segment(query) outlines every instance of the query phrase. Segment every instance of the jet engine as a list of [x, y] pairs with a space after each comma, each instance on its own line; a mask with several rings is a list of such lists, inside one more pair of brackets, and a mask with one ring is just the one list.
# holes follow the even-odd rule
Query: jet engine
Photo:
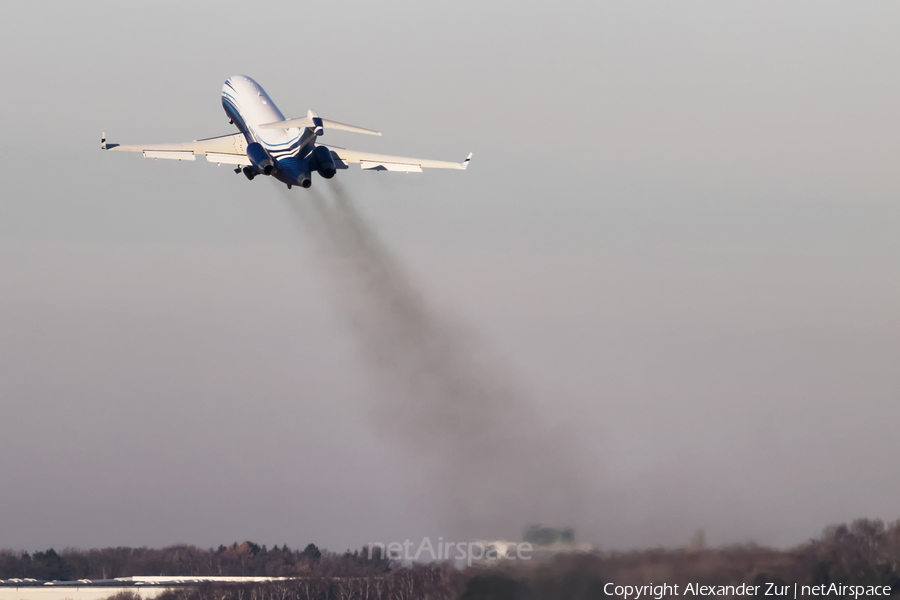
[[318, 172], [319, 175], [326, 179], [331, 179], [336, 173], [336, 167], [330, 151], [327, 147], [321, 146], [316, 146], [312, 153], [311, 167]]
[[274, 163], [272, 159], [262, 146], [257, 142], [252, 142], [247, 147], [247, 155], [252, 164], [257, 171], [266, 175], [270, 175], [274, 169]]

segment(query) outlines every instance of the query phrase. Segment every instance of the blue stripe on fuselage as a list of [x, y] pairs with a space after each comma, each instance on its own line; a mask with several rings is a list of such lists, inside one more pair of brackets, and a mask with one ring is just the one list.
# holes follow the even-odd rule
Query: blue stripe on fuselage
[[285, 146], [290, 145], [300, 140], [301, 135], [298, 135], [297, 137], [284, 143], [273, 143], [263, 142], [264, 146], [270, 147]]

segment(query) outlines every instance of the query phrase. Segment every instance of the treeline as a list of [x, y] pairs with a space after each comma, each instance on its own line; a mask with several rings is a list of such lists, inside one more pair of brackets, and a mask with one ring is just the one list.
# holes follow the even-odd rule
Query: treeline
[[[512, 571], [478, 568], [461, 571], [448, 564], [424, 565], [397, 568], [385, 574], [354, 577], [326, 577], [316, 576], [279, 582], [248, 584], [210, 584], [195, 588], [183, 588], [166, 591], [154, 600], [458, 600], [590, 600], [603, 597], [603, 579], [592, 570], [598, 566], [597, 557], [582, 559], [565, 558], [531, 568], [519, 568]], [[109, 600], [140, 600], [129, 593]]]
[[[684, 586], [689, 583], [704, 585], [729, 585], [774, 583], [784, 585], [843, 585], [890, 586], [892, 597], [900, 593], [900, 520], [887, 525], [880, 520], [860, 519], [851, 523], [827, 527], [819, 538], [787, 550], [779, 550], [748, 544], [713, 549], [697, 548], [674, 550], [659, 549], [605, 554], [592, 570], [603, 579], [617, 584], [640, 585], [666, 583]], [[766, 585], [759, 589], [761, 598], [766, 590]]]
[[[416, 566], [409, 568], [398, 568], [384, 574], [352, 577], [332, 577], [314, 576], [280, 582], [248, 584], [210, 584], [195, 588], [170, 589], [153, 600], [427, 600], [456, 600], [464, 590], [467, 578], [464, 573], [445, 564], [436, 566]], [[141, 600], [138, 598], [117, 598], [114, 600]]]
[[88, 551], [72, 550], [28, 553], [0, 552], [0, 578], [31, 576], [37, 579], [106, 578], [133, 575], [219, 575], [300, 576], [294, 580], [256, 584], [213, 584], [165, 592], [158, 600], [340, 600], [354, 598], [368, 600], [584, 600], [603, 596], [606, 581], [621, 585], [673, 584], [726, 585], [773, 583], [781, 584], [890, 586], [893, 595], [900, 593], [900, 520], [886, 526], [881, 520], [860, 519], [850, 524], [828, 527], [818, 539], [784, 551], [750, 544], [711, 549], [695, 543], [691, 548], [561, 555], [528, 561], [494, 561], [461, 571], [450, 564], [396, 565], [376, 554], [369, 559], [366, 551], [330, 553], [310, 544], [301, 551], [284, 547], [268, 549], [249, 542], [204, 551], [192, 546], [174, 546], [160, 550], [119, 548]]
[[610, 581], [645, 584], [663, 582], [683, 585], [689, 582], [711, 585], [772, 582], [786, 584], [815, 585], [835, 583], [854, 585], [891, 585], [895, 595], [900, 589], [900, 520], [887, 526], [880, 520], [860, 519], [851, 523], [828, 527], [819, 538], [788, 550], [779, 550], [751, 545], [740, 545], [715, 549], [657, 550], [610, 554], [604, 558], [601, 573]]
[[161, 549], [120, 547], [87, 550], [67, 549], [57, 552], [53, 549], [32, 553], [24, 552], [0, 551], [0, 579], [27, 578], [50, 580], [102, 579], [140, 575], [185, 576], [267, 576], [271, 577], [313, 575], [329, 577], [356, 575], [382, 574], [389, 570], [390, 562], [375, 549], [370, 559], [367, 551], [336, 553], [321, 550], [313, 544], [307, 545], [302, 551], [285, 546], [269, 548], [250, 542], [215, 548], [203, 549], [190, 545], [177, 545]]
[[[779, 550], [748, 544], [713, 549], [698, 547], [679, 549], [654, 549], [629, 552], [611, 552], [583, 555], [559, 555], [550, 561], [526, 563], [504, 563], [493, 569], [469, 570], [461, 594], [457, 597], [463, 600], [577, 600], [606, 597], [604, 587], [607, 582], [634, 586], [666, 583], [679, 585], [678, 598], [693, 595], [683, 593], [687, 584], [710, 586], [750, 584], [760, 585], [757, 595], [759, 599], [778, 600], [778, 596], [766, 595], [768, 583], [790, 586], [791, 594], [780, 598], [793, 598], [793, 585], [889, 586], [892, 596], [900, 595], [900, 520], [887, 526], [880, 520], [859, 519], [848, 525], [831, 526], [817, 539], [788, 550]], [[838, 593], [828, 596], [832, 599], [843, 596]], [[423, 599], [429, 596], [409, 596]]]

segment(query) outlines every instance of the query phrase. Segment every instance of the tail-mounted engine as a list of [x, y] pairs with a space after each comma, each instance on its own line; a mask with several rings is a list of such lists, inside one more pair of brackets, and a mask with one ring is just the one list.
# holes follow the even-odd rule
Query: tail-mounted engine
[[331, 179], [336, 173], [336, 166], [332, 155], [329, 149], [324, 146], [316, 146], [311, 154], [310, 161], [310, 169], [317, 171], [320, 176], [326, 179]]
[[247, 147], [247, 155], [253, 166], [258, 172], [266, 175], [270, 175], [274, 169], [274, 162], [264, 148], [257, 142], [252, 142]]

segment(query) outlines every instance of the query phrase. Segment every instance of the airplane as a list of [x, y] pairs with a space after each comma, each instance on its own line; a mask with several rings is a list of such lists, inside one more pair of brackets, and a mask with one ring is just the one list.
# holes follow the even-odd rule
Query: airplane
[[351, 150], [317, 142], [327, 129], [381, 136], [380, 132], [322, 118], [310, 109], [306, 117], [286, 119], [261, 86], [249, 77], [236, 74], [226, 80], [222, 89], [222, 104], [230, 123], [237, 127], [240, 133], [182, 143], [166, 144], [124, 145], [107, 142], [105, 132], [101, 138], [101, 150], [139, 152], [146, 158], [194, 161], [197, 155], [205, 155], [209, 162], [236, 166], [235, 173], [242, 173], [251, 181], [258, 175], [271, 176], [287, 185], [289, 190], [294, 184], [308, 189], [312, 185], [311, 175], [314, 171], [327, 180], [334, 177], [338, 169], [347, 169], [349, 164], [359, 164], [363, 170], [406, 172], [422, 172], [422, 168], [467, 169], [472, 153], [461, 163], [393, 156]]

